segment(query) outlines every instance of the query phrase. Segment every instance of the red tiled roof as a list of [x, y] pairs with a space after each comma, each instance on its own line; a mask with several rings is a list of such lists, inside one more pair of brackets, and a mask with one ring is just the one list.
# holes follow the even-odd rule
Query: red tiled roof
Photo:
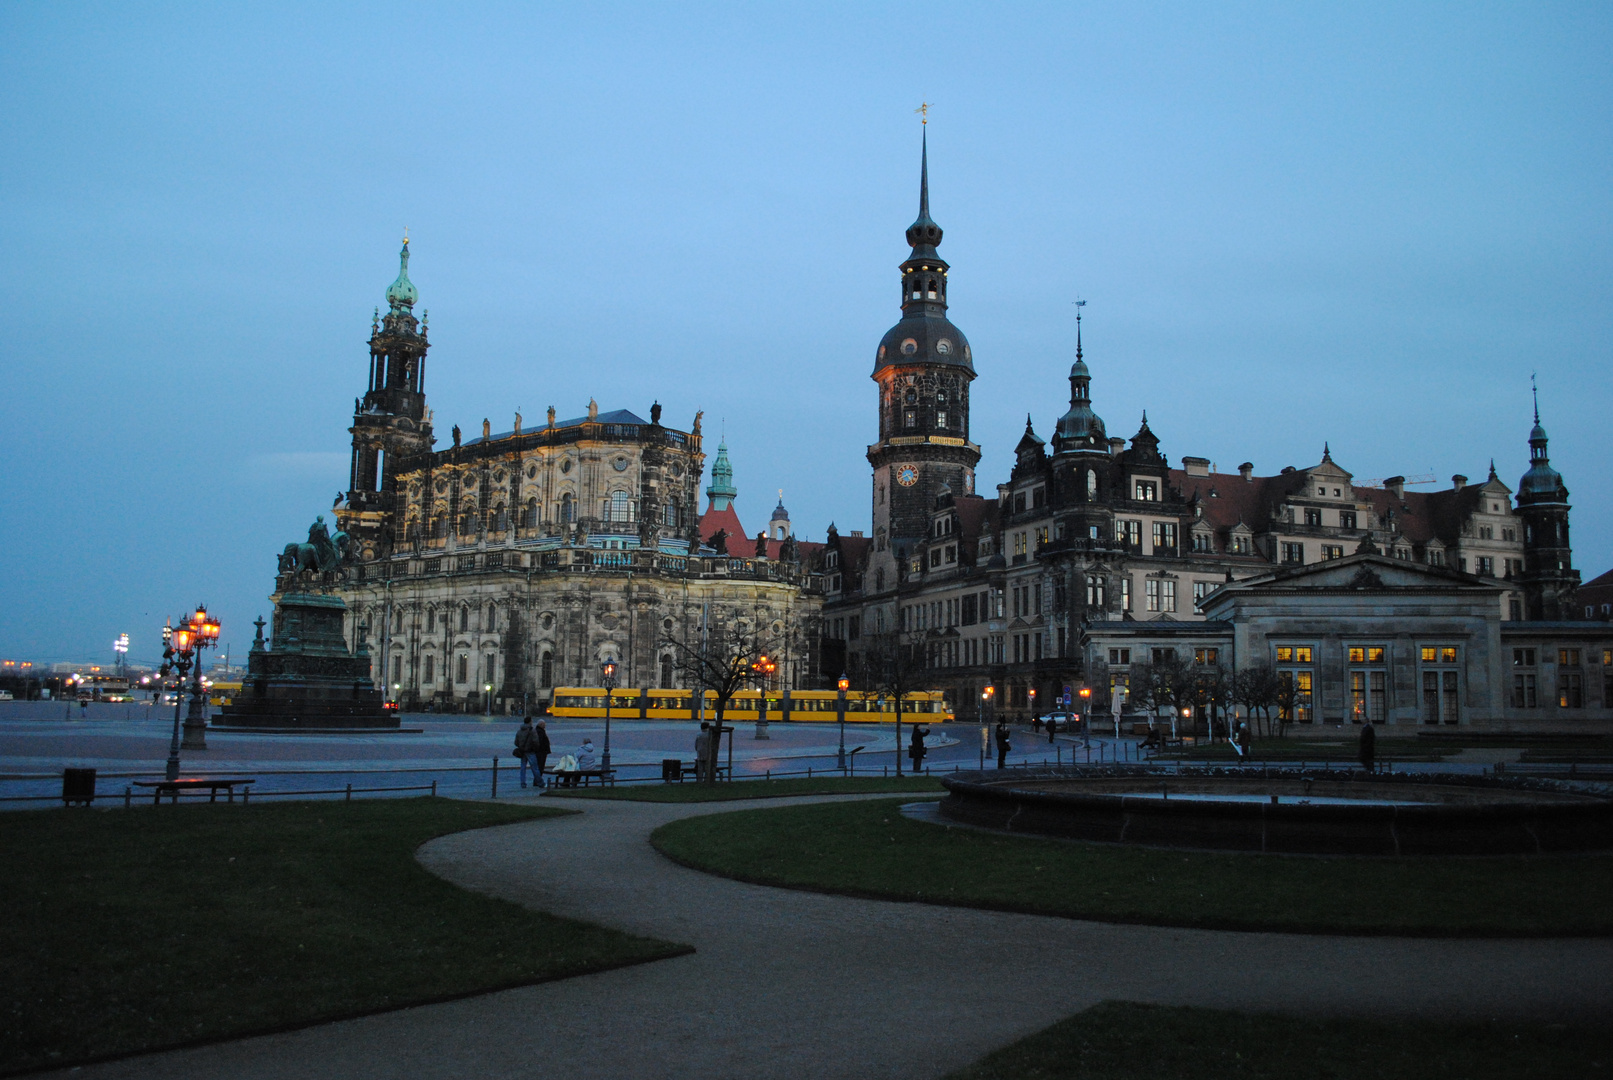
[[[709, 544], [718, 531], [725, 531], [728, 535], [728, 550], [735, 555], [748, 553], [744, 545], [747, 539], [745, 531], [731, 502], [729, 505], [721, 510], [714, 510], [709, 505], [699, 522], [699, 532], [702, 543]], [[750, 545], [754, 545], [754, 538], [749, 538]]]

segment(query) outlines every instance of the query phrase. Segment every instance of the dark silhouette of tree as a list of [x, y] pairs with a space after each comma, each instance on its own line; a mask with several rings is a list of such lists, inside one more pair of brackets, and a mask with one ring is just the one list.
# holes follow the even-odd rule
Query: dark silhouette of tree
[[1264, 721], [1265, 734], [1269, 737], [1271, 733], [1271, 710], [1278, 706], [1281, 681], [1273, 668], [1264, 664], [1258, 664], [1238, 671], [1233, 678], [1231, 700], [1242, 706], [1249, 715], [1259, 711]]
[[896, 720], [896, 774], [902, 775], [902, 718], [904, 708], [913, 704], [905, 699], [909, 694], [928, 688], [929, 678], [923, 632], [903, 631], [899, 628], [871, 635], [865, 633], [862, 672], [866, 689], [894, 699]]
[[[669, 635], [662, 642], [672, 654], [674, 667], [684, 685], [694, 691], [700, 701], [708, 689], [715, 695], [716, 726], [707, 742], [707, 760], [700, 764], [707, 783], [716, 783], [724, 717], [734, 696], [761, 678], [754, 669], [759, 658], [774, 653], [773, 645], [738, 621], [724, 626], [712, 627], [707, 633], [704, 647], [698, 642], [692, 644]], [[691, 706], [698, 713], [698, 704], [692, 701]]]

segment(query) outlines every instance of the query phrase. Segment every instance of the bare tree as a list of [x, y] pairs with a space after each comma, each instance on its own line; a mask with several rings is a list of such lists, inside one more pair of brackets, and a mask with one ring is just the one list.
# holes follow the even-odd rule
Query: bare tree
[[1244, 707], [1247, 713], [1252, 714], [1258, 710], [1263, 718], [1265, 734], [1269, 737], [1271, 730], [1271, 710], [1278, 705], [1280, 681], [1276, 673], [1269, 665], [1257, 664], [1237, 672], [1232, 681], [1232, 701]]
[[923, 632], [900, 630], [898, 606], [898, 626], [890, 631], [865, 636], [863, 673], [868, 689], [895, 699], [896, 731], [896, 774], [902, 776], [902, 715], [908, 694], [927, 688], [929, 680]]
[[684, 685], [692, 689], [701, 701], [708, 690], [715, 694], [716, 725], [706, 743], [707, 760], [700, 763], [705, 782], [716, 783], [724, 717], [735, 694], [762, 678], [755, 669], [758, 661], [772, 652], [770, 644], [737, 621], [725, 627], [714, 628], [702, 643], [691, 644], [669, 635], [664, 640], [664, 646], [672, 652], [674, 666]]

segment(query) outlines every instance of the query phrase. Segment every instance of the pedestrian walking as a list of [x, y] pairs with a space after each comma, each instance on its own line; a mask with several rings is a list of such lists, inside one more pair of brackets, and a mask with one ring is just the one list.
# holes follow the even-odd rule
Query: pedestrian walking
[[1006, 759], [1011, 746], [1009, 729], [1006, 720], [998, 720], [995, 736], [998, 760], [998, 769], [1006, 768]]
[[524, 789], [527, 785], [527, 774], [531, 759], [531, 747], [535, 732], [531, 717], [525, 715], [514, 737], [514, 752], [520, 763], [520, 786]]
[[1054, 717], [1049, 716], [1046, 722], [1048, 736], [1050, 745], [1055, 743], [1055, 739], [1057, 723]]
[[1359, 738], [1359, 759], [1366, 773], [1370, 774], [1374, 773], [1375, 759], [1375, 743], [1376, 737], [1373, 725], [1369, 719], [1362, 728]]
[[1248, 760], [1251, 753], [1251, 730], [1246, 720], [1240, 721], [1238, 735], [1239, 752], [1244, 760]]
[[912, 732], [909, 751], [909, 755], [912, 760], [912, 769], [916, 775], [922, 771], [922, 762], [927, 753], [927, 749], [924, 742], [925, 737], [929, 734], [928, 726], [914, 725]]

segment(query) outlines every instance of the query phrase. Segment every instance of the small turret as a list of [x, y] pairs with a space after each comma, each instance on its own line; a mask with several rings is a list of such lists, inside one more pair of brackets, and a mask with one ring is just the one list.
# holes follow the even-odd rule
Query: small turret
[[712, 466], [712, 482], [706, 491], [710, 504], [710, 509], [716, 511], [724, 510], [730, 507], [738, 492], [733, 483], [733, 469], [729, 459], [725, 442], [720, 442], [717, 454]]

